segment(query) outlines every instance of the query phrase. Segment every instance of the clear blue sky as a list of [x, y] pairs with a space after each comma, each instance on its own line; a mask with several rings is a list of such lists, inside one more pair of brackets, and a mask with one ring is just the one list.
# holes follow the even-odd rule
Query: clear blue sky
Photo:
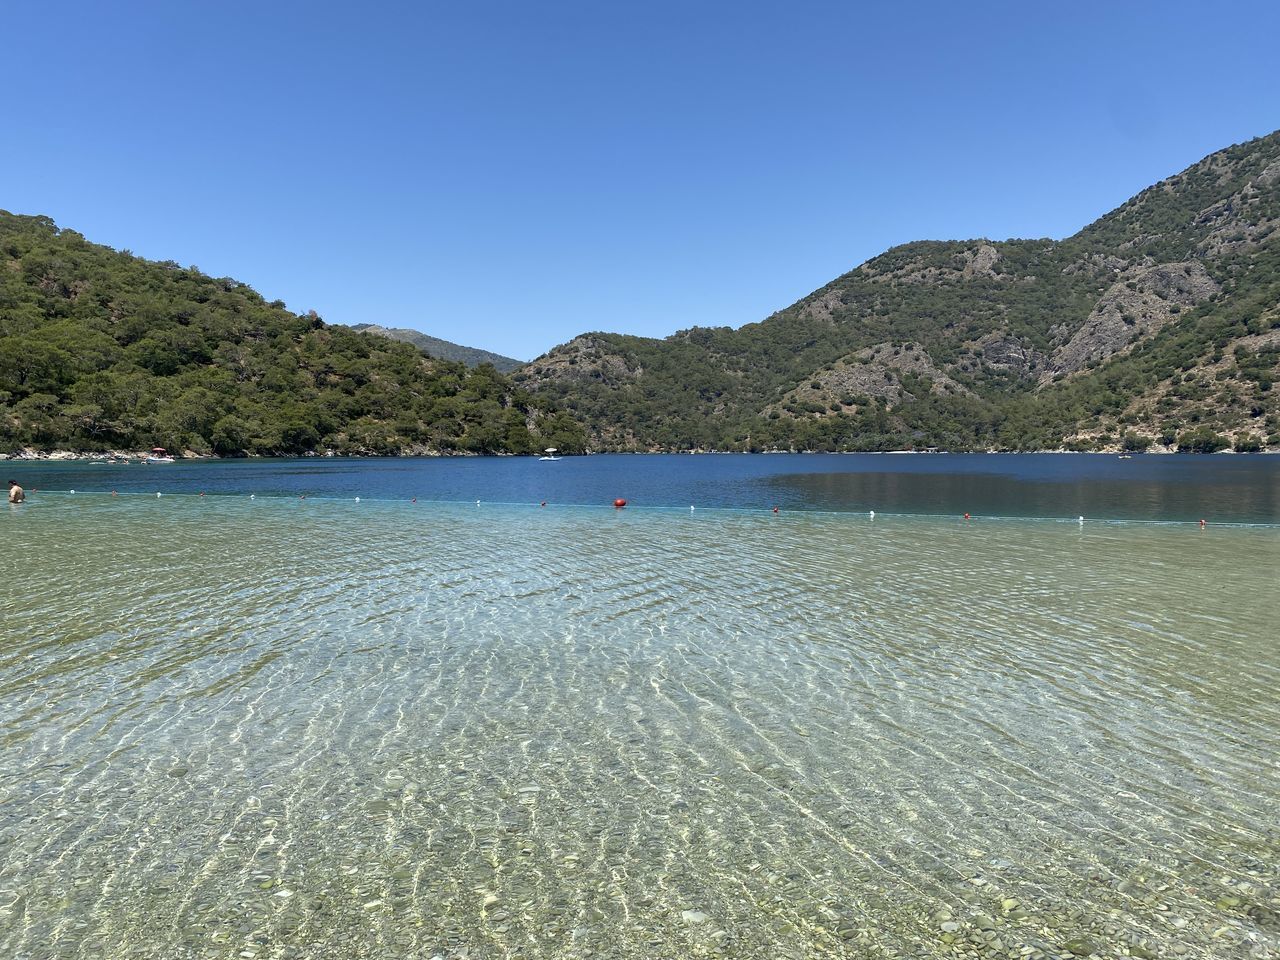
[[661, 336], [691, 325], [741, 325], [764, 317], [895, 243], [914, 239], [1068, 235], [1139, 190], [1214, 150], [1280, 127], [1280, 5], [1273, 2], [843, 2], [397, 2], [49, 2], [0, 5], [0, 209], [47, 215], [96, 241], [243, 280], [297, 310], [315, 309], [330, 322], [400, 325], [525, 359], [586, 330], [607, 330]]

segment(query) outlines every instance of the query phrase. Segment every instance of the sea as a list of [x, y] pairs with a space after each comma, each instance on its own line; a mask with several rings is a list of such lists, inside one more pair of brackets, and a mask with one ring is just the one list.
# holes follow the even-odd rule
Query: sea
[[0, 464], [31, 496], [0, 514], [0, 958], [42, 958], [795, 958], [1280, 957], [1280, 456], [925, 455], [720, 455], [202, 461], [159, 465], [26, 461]]

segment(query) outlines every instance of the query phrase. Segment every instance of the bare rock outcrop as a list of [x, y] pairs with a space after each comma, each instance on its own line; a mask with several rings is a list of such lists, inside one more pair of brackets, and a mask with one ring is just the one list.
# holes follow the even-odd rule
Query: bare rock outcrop
[[[1280, 183], [1280, 159], [1269, 164], [1232, 196], [1211, 205], [1198, 213], [1194, 223], [1211, 227], [1211, 231], [1196, 248], [1200, 256], [1216, 257], [1254, 247], [1274, 237], [1280, 229], [1280, 221], [1264, 212], [1267, 196], [1274, 196], [1276, 185]], [[1274, 214], [1274, 200], [1270, 208]]]
[[1199, 261], [1141, 267], [1131, 271], [1104, 293], [1082, 326], [1063, 344], [1054, 351], [1044, 374], [1046, 378], [1058, 373], [1073, 373], [1103, 360], [1156, 332], [1171, 321], [1183, 310], [1196, 306], [1215, 294], [1219, 288]]
[[998, 250], [990, 244], [979, 244], [975, 250], [965, 251], [964, 256], [965, 262], [961, 270], [962, 276], [967, 279], [982, 276], [993, 278], [999, 276], [993, 268], [1002, 258]]
[[994, 331], [969, 344], [974, 353], [981, 357], [981, 361], [984, 366], [1015, 373], [1021, 376], [1033, 376], [1044, 370], [1049, 362], [1047, 356], [1033, 347], [1024, 340], [998, 331]]
[[819, 371], [766, 410], [784, 411], [799, 404], [819, 404], [830, 414], [832, 403], [839, 408], [857, 409], [858, 398], [874, 398], [890, 405], [898, 404], [907, 393], [903, 380], [905, 375], [912, 374], [930, 381], [929, 392], [936, 395], [972, 394], [968, 388], [957, 382], [935, 364], [927, 352], [917, 343], [896, 344], [885, 342], [856, 352], [840, 359], [829, 368]]
[[926, 284], [980, 278], [1003, 280], [1008, 278], [994, 269], [1003, 257], [992, 243], [980, 242], [975, 246], [958, 251], [945, 260], [930, 262], [930, 258], [924, 255], [914, 258], [893, 270], [881, 270], [868, 263], [858, 269], [872, 282], [889, 283]]
[[595, 380], [609, 386], [617, 386], [633, 381], [643, 374], [643, 368], [618, 353], [614, 347], [601, 337], [591, 334], [584, 334], [554, 349], [531, 363], [526, 369], [526, 386], [535, 387], [541, 382], [554, 379]]
[[801, 307], [801, 314], [806, 315], [825, 322], [833, 322], [836, 314], [844, 309], [845, 305], [840, 293], [836, 290], [830, 290], [826, 292], [812, 297]]
[[1113, 255], [1105, 255], [1095, 252], [1071, 263], [1062, 269], [1062, 273], [1067, 276], [1079, 274], [1098, 277], [1118, 274], [1130, 266], [1129, 261]]

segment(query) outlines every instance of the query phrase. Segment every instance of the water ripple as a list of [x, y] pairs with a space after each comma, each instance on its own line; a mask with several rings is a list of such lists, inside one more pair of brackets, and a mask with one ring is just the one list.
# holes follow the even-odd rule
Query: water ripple
[[23, 576], [0, 585], [0, 955], [23, 957], [847, 957], [1272, 956], [1280, 949], [1280, 662], [1274, 642], [1280, 538], [1276, 532], [845, 517], [657, 513], [375, 504], [80, 498], [6, 517], [6, 552]]

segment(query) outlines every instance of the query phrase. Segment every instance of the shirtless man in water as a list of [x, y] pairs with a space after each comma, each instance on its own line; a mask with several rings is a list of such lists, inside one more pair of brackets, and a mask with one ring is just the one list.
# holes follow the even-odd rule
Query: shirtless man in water
[[12, 504], [20, 503], [25, 500], [25, 492], [21, 486], [14, 480], [9, 480], [8, 502]]

